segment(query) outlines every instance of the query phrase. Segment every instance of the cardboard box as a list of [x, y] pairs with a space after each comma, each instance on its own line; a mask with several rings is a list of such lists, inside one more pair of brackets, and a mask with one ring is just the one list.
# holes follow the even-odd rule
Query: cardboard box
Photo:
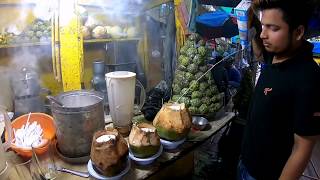
[[242, 46], [242, 48], [244, 48], [249, 44], [248, 39], [248, 11], [251, 5], [251, 1], [249, 0], [242, 0], [236, 7], [234, 10], [237, 18], [237, 22], [239, 31], [240, 39], [240, 43]]
[[242, 0], [236, 7], [234, 10], [238, 20], [243, 21], [247, 21], [248, 19], [248, 11], [251, 5], [251, 1], [249, 0]]

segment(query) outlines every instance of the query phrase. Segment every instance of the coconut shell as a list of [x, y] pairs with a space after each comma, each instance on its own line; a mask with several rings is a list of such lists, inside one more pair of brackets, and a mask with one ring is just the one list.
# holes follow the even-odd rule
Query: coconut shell
[[[142, 158], [146, 158], [151, 156], [157, 153], [160, 147], [160, 137], [158, 136], [156, 128], [152, 125], [147, 123], [142, 123], [134, 125], [133, 124], [129, 137], [129, 146], [131, 151], [135, 157]], [[146, 128], [151, 129], [154, 131], [152, 132], [147, 132], [142, 130], [141, 128]]]
[[146, 158], [150, 157], [154, 155], [159, 151], [160, 145], [156, 146], [138, 146], [140, 147], [136, 146], [130, 145], [130, 149], [133, 155], [138, 158]]
[[186, 137], [190, 130], [191, 126], [191, 117], [190, 113], [187, 108], [186, 108], [184, 103], [180, 104], [165, 103], [163, 106], [157, 114], [153, 122], [153, 124], [156, 128], [160, 137], [167, 140], [172, 141], [177, 141], [182, 139]]
[[[91, 159], [96, 169], [98, 169], [101, 174], [105, 176], [114, 176], [118, 174], [125, 169], [127, 164], [128, 148], [127, 144], [124, 138], [120, 135], [116, 129], [104, 129], [106, 130], [101, 130], [96, 132], [94, 135], [91, 148]], [[112, 139], [106, 142], [97, 142], [96, 139], [104, 135], [115, 135], [116, 139]]]
[[177, 141], [183, 139], [187, 135], [189, 131], [184, 131], [181, 133], [179, 133], [175, 131], [170, 129], [166, 129], [162, 127], [157, 127], [157, 129], [159, 136], [163, 139], [165, 139], [171, 141]]

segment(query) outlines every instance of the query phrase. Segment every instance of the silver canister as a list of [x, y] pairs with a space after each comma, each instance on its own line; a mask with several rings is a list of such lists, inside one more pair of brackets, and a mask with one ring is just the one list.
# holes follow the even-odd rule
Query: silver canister
[[14, 100], [14, 107], [15, 115], [18, 116], [26, 113], [33, 112], [43, 112], [44, 110], [44, 103], [40, 95], [43, 91], [43, 88], [41, 88], [40, 83], [40, 79], [38, 74], [35, 69], [24, 67], [21, 70], [16, 72], [11, 78], [11, 84], [13, 92]]
[[94, 133], [99, 130], [104, 129], [104, 120], [103, 99], [103, 95], [98, 92], [94, 91], [78, 90], [80, 91], [73, 91], [62, 93], [55, 97], [64, 106], [61, 106], [51, 101], [52, 116], [53, 115], [57, 129], [57, 138], [58, 148], [61, 153], [62, 154], [68, 157], [81, 157], [89, 155], [90, 153], [91, 144]]
[[35, 96], [37, 96], [39, 95], [41, 90], [39, 76], [36, 71], [30, 68], [23, 67], [20, 72], [17, 72], [15, 76], [12, 79], [12, 84], [13, 90], [15, 97]]

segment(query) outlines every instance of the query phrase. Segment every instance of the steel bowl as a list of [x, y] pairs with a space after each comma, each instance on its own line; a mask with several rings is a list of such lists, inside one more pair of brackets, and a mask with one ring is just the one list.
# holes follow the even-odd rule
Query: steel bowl
[[192, 116], [192, 127], [196, 130], [201, 130], [205, 129], [205, 128], [208, 124], [208, 120], [206, 118], [199, 116]]
[[185, 142], [186, 138], [180, 139], [182, 140], [174, 141], [170, 141], [163, 139], [160, 138], [160, 141], [163, 146], [164, 149], [170, 150], [175, 149], [181, 144]]

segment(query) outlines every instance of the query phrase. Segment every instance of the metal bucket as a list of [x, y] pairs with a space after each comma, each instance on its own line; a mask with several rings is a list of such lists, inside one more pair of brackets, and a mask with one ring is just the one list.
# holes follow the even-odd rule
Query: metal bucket
[[58, 148], [63, 155], [70, 157], [81, 157], [89, 155], [90, 153], [91, 144], [94, 133], [98, 130], [104, 129], [104, 118], [103, 99], [103, 95], [98, 92], [94, 91], [89, 91], [82, 90], [78, 91], [73, 91], [62, 93], [55, 97], [59, 101], [63, 104], [63, 107], [53, 102], [51, 104], [52, 113], [55, 120], [57, 131], [57, 138]]

